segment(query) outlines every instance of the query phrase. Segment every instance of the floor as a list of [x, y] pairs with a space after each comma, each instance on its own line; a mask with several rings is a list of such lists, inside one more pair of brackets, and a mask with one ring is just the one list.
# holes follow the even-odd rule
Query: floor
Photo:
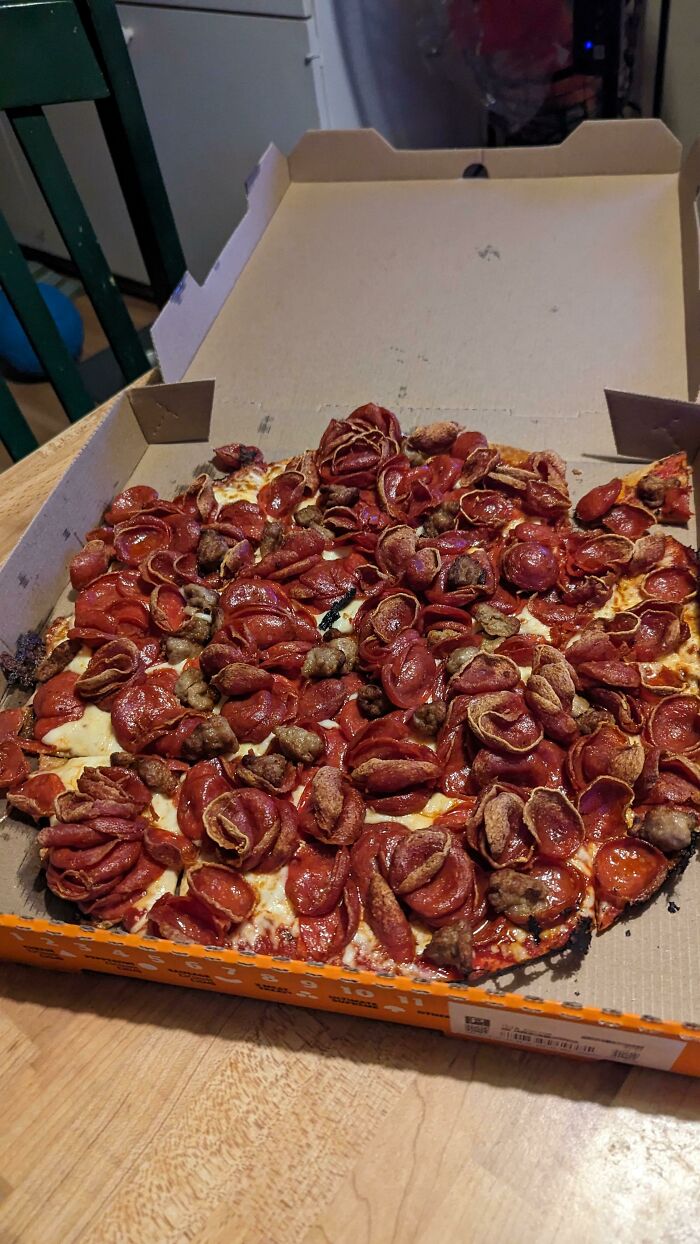
[[[39, 442], [43, 443], [68, 426], [68, 421], [51, 385], [46, 382], [37, 381], [25, 383], [8, 381], [8, 385]], [[83, 319], [85, 330], [85, 337], [82, 360], [88, 359], [106, 348], [107, 341], [86, 294], [79, 294], [73, 300]], [[152, 323], [158, 313], [155, 304], [126, 295], [124, 300], [136, 328], [140, 329]], [[10, 457], [0, 444], [0, 471], [10, 464]]]

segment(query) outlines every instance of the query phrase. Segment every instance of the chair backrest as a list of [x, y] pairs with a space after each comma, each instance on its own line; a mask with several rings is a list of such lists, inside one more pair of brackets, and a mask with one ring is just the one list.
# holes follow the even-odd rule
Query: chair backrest
[[[87, 100], [94, 101], [156, 299], [162, 305], [185, 272], [185, 262], [134, 75], [113, 0], [0, 0], [0, 110], [5, 112], [101, 324], [125, 380], [132, 381], [150, 366], [43, 110], [44, 105]], [[0, 282], [70, 420], [78, 419], [94, 405], [40, 295], [20, 249], [0, 211]], [[36, 441], [4, 381], [0, 377], [0, 439], [14, 459], [36, 448]]]

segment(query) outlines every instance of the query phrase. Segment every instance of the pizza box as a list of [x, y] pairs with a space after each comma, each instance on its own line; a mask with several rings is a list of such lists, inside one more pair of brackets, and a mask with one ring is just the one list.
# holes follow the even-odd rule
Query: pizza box
[[[681, 146], [659, 121], [585, 122], [562, 146], [540, 149], [396, 152], [374, 132], [307, 133], [287, 160], [270, 147], [247, 182], [248, 211], [202, 286], [186, 275], [153, 329], [164, 381], [122, 393], [31, 524], [0, 573], [0, 641], [11, 648], [20, 632], [43, 624], [65, 591], [67, 562], [114, 493], [130, 482], [150, 482], [168, 494], [208, 459], [211, 446], [234, 440], [259, 443], [269, 461], [314, 446], [327, 421], [371, 399], [395, 410], [406, 427], [444, 417], [484, 430], [493, 441], [558, 450], [569, 462], [573, 496], [614, 475], [616, 462], [644, 461], [684, 447], [695, 461], [700, 442], [697, 394], [700, 366], [700, 307], [697, 200], [700, 183], [700, 148], [682, 164]], [[700, 985], [695, 961], [700, 931], [700, 865], [694, 864], [651, 904], [595, 939], [587, 957], [570, 951], [469, 987], [168, 942], [76, 923], [75, 911], [42, 889], [32, 828], [8, 817], [3, 821], [0, 879], [0, 957], [59, 970], [95, 970], [389, 1020], [525, 1048], [651, 1066], [700, 1076]]]

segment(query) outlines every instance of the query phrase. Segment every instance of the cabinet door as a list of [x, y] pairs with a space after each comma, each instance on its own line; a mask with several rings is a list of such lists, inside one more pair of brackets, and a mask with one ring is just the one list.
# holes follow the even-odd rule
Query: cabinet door
[[[312, 66], [309, 60], [309, 21], [132, 4], [118, 7], [155, 146], [190, 271], [201, 281], [246, 209], [244, 180], [270, 141], [287, 153], [306, 129], [320, 126]], [[147, 279], [93, 105], [72, 103], [47, 109], [51, 124], [113, 272], [141, 281]], [[66, 254], [8, 126], [0, 140], [0, 203], [18, 240], [56, 254]]]
[[319, 126], [312, 66], [309, 62], [309, 23], [305, 21], [136, 5], [118, 5], [122, 26], [130, 31], [129, 49], [189, 268], [198, 280], [204, 276], [246, 208], [244, 181], [267, 145], [273, 141], [286, 153], [306, 129]]

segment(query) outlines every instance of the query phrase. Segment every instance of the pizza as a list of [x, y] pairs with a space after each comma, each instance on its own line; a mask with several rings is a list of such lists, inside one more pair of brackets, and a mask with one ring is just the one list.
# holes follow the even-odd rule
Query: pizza
[[39, 636], [26, 634], [2, 662], [11, 682], [33, 691], [28, 701], [0, 712], [0, 783], [15, 814], [33, 822], [47, 887], [91, 922], [183, 942], [362, 968], [421, 979], [472, 980], [577, 945], [656, 893], [693, 852], [700, 805], [700, 715], [695, 554], [667, 529], [689, 520], [691, 487], [687, 460], [679, 453], [590, 490], [572, 507], [563, 459], [551, 451], [529, 452], [489, 443], [483, 434], [443, 421], [403, 434], [394, 413], [371, 403], [326, 427], [317, 449], [268, 466], [256, 448], [233, 443], [216, 450], [214, 464], [169, 500], [143, 484], [119, 492], [71, 562], [72, 607]]

